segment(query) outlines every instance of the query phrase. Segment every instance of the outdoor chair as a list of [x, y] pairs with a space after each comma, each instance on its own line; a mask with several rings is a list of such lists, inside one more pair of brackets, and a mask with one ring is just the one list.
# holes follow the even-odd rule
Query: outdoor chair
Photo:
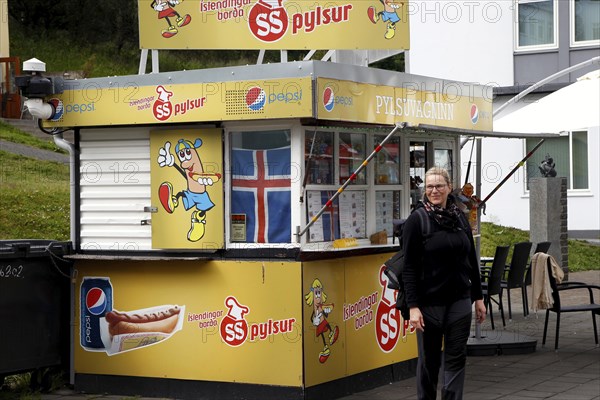
[[[505, 326], [505, 321], [502, 297], [502, 290], [501, 283], [510, 246], [497, 246], [491, 268], [488, 270], [483, 268], [481, 273], [482, 279], [482, 287], [484, 299], [484, 303], [489, 311], [492, 329], [495, 329], [493, 317], [492, 302], [496, 303], [500, 309], [503, 326]], [[496, 294], [498, 297], [498, 302], [493, 298]]]
[[531, 250], [532, 244], [531, 242], [521, 242], [514, 245], [513, 253], [510, 264], [506, 267], [508, 270], [508, 276], [501, 284], [502, 290], [506, 290], [507, 294], [508, 311], [509, 319], [510, 321], [512, 318], [512, 312], [510, 290], [513, 289], [521, 289], [523, 305], [523, 313], [526, 317], [528, 313], [525, 287], [525, 275], [529, 259], [529, 255]]
[[[545, 345], [546, 339], [549, 316], [550, 312], [554, 312], [557, 316], [555, 338], [555, 350], [558, 350], [560, 323], [561, 313], [580, 312], [590, 312], [594, 331], [594, 335], [596, 346], [598, 346], [598, 337], [596, 319], [596, 315], [600, 315], [600, 304], [595, 303], [594, 295], [594, 291], [600, 295], [600, 286], [587, 284], [582, 282], [568, 282], [557, 284], [556, 280], [552, 274], [550, 257], [547, 258], [546, 266], [548, 273], [548, 277], [552, 293], [553, 304], [551, 308], [546, 309], [546, 314], [544, 326], [542, 345]], [[588, 290], [589, 301], [580, 301], [576, 304], [572, 304], [565, 305], [561, 300], [561, 294], [573, 290]]]
[[[525, 302], [525, 308], [527, 311], [527, 316], [529, 313], [529, 308], [527, 288], [529, 286], [531, 286], [531, 260], [526, 271], [525, 277], [525, 281], [523, 286], [523, 290], [525, 294], [524, 300]], [[537, 253], [542, 253], [547, 254], [552, 242], [546, 241], [537, 243], [536, 247], [532, 254], [533, 255]]]

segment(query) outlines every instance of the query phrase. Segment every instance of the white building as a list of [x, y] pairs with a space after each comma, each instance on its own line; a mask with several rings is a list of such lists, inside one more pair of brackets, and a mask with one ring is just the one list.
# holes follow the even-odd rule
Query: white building
[[[407, 54], [406, 72], [456, 80], [495, 85], [495, 109], [531, 85], [563, 70], [600, 55], [600, 2], [590, 0], [555, 0], [441, 1], [416, 1], [409, 4], [411, 31], [411, 49]], [[487, 201], [487, 211], [482, 220], [529, 230], [529, 195], [526, 176], [541, 176], [537, 167], [548, 153], [554, 158], [558, 175], [568, 177], [568, 227], [570, 237], [597, 237], [600, 230], [600, 171], [598, 159], [600, 146], [600, 120], [596, 125], [571, 132], [566, 132], [559, 138], [546, 140], [528, 161], [529, 168], [522, 167]], [[496, 139], [490, 138], [482, 140], [482, 198], [490, 193], [540, 139]], [[574, 71], [548, 83], [495, 116], [495, 120], [573, 82], [590, 71], [600, 68], [598, 63]], [[463, 174], [471, 153], [470, 142], [462, 150]]]

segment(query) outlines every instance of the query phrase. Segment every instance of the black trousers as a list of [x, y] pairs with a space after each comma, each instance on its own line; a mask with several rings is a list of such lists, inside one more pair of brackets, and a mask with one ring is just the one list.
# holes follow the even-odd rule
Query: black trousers
[[424, 318], [425, 327], [423, 332], [417, 332], [418, 352], [417, 377], [417, 394], [419, 400], [435, 400], [437, 394], [438, 376], [442, 365], [442, 386], [441, 391], [443, 400], [462, 400], [465, 375], [465, 370], [467, 351], [467, 342], [469, 337], [472, 314], [471, 299], [463, 299], [447, 306], [425, 306], [419, 308]]

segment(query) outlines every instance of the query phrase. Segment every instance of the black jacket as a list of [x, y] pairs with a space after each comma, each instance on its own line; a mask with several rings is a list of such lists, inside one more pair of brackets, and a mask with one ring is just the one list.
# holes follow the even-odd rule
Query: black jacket
[[[473, 301], [483, 298], [478, 264], [473, 237], [465, 216], [460, 214], [461, 222], [458, 228], [448, 230], [439, 225], [427, 212], [421, 204], [406, 220], [403, 230], [403, 246], [405, 254], [405, 265], [403, 273], [404, 288], [406, 292], [408, 307], [417, 307], [425, 305], [448, 305], [460, 299], [469, 298]], [[423, 213], [429, 220], [429, 233], [426, 238], [421, 231], [420, 216], [415, 213]]]

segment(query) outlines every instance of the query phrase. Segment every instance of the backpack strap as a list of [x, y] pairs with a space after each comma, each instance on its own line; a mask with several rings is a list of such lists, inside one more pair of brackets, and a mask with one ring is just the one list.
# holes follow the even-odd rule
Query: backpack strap
[[429, 216], [426, 211], [422, 208], [418, 208], [416, 212], [419, 218], [420, 225], [422, 236], [426, 241], [427, 237], [431, 232], [431, 221]]

